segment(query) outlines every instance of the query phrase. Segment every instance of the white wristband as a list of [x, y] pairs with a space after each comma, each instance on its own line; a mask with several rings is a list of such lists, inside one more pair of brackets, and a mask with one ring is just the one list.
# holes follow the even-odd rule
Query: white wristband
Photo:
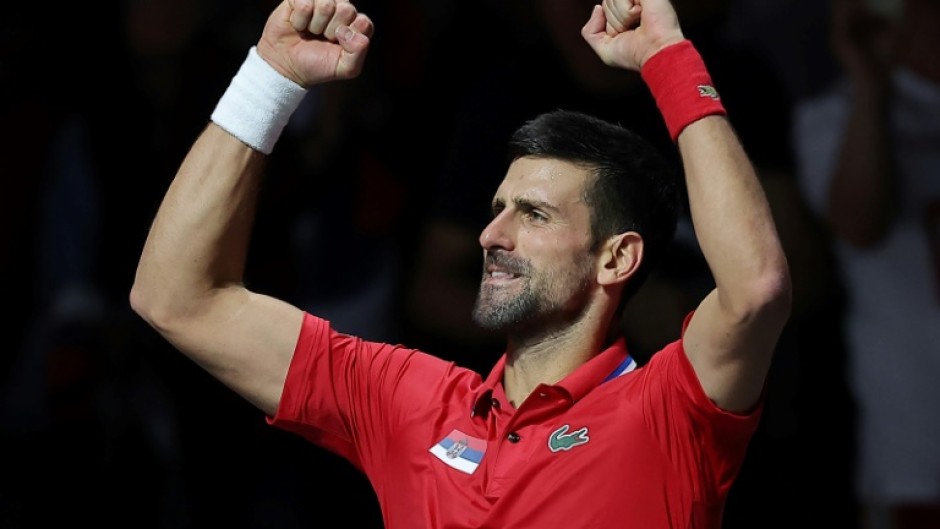
[[306, 93], [306, 89], [280, 74], [259, 55], [256, 46], [252, 46], [244, 62], [219, 101], [211, 116], [211, 121], [251, 147], [265, 154], [270, 154], [293, 112], [297, 109]]

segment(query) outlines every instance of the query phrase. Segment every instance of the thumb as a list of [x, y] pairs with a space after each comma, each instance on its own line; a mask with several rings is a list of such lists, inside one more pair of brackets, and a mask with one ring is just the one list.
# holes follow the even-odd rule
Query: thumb
[[369, 38], [365, 35], [352, 29], [348, 25], [337, 26], [336, 33], [337, 41], [342, 47], [344, 51], [350, 54], [356, 54], [365, 51], [369, 44]]
[[356, 75], [360, 72], [363, 65], [370, 41], [369, 37], [361, 33], [354, 30], [348, 26], [345, 25], [337, 27], [336, 32], [337, 41], [343, 49], [338, 65], [337, 72], [342, 75], [351, 77]]
[[582, 36], [589, 45], [596, 51], [600, 45], [601, 41], [606, 35], [605, 29], [606, 27], [606, 18], [600, 5], [594, 5], [590, 19], [586, 22], [581, 31]]

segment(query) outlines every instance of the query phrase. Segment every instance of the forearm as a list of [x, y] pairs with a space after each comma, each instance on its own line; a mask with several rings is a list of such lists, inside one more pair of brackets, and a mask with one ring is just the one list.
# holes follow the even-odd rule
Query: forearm
[[776, 300], [787, 301], [789, 294], [789, 275], [785, 257], [765, 194], [752, 165], [731, 125], [724, 116], [715, 115], [698, 120], [686, 127], [677, 139], [685, 173], [692, 220], [701, 249], [716, 283], [718, 301], [725, 311], [737, 318], [748, 318], [757, 310], [772, 306]]
[[158, 211], [143, 249], [132, 292], [132, 302], [136, 309], [149, 315], [149, 319], [174, 319], [199, 308], [199, 300], [208, 299], [219, 287], [241, 284], [265, 155], [249, 147], [214, 124], [210, 124], [194, 144], [171, 184]]
[[241, 285], [265, 155], [270, 154], [288, 120], [306, 93], [304, 88], [279, 73], [253, 47], [211, 115], [210, 123], [190, 149], [166, 195], [153, 224], [140, 261], [132, 299], [135, 309], [146, 314], [150, 322], [162, 326], [183, 316], [191, 316], [201, 310], [200, 300], [210, 300], [222, 287]]
[[872, 79], [854, 83], [850, 114], [829, 189], [827, 219], [830, 226], [837, 236], [855, 246], [863, 247], [876, 243], [885, 234], [896, 211], [896, 193], [890, 157], [890, 137], [888, 129], [888, 99], [889, 83], [883, 79]]
[[785, 256], [774, 223], [769, 203], [751, 162], [726, 115], [723, 104], [701, 57], [688, 40], [661, 49], [645, 62], [641, 72], [655, 98], [672, 137], [678, 146], [685, 176], [693, 224], [701, 248], [716, 284], [716, 298], [728, 324], [749, 320], [756, 311], [765, 311], [778, 305], [777, 301], [788, 301], [790, 288]]

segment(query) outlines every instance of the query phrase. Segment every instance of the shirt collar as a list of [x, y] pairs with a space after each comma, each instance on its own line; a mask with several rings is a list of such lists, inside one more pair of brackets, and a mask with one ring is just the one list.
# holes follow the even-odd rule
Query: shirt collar
[[[569, 394], [573, 402], [577, 402], [594, 388], [607, 381], [630, 372], [636, 368], [637, 364], [627, 350], [625, 338], [619, 337], [608, 347], [576, 369], [557, 384]], [[505, 352], [495, 364], [486, 378], [476, 391], [470, 416], [480, 415], [485, 417], [492, 405], [493, 391], [502, 381], [506, 360]]]

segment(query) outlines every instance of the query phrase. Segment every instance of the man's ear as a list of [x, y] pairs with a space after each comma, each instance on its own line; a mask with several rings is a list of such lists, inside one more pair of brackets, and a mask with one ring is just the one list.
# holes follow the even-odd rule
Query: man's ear
[[597, 280], [600, 285], [613, 285], [619, 283], [623, 283], [636, 272], [642, 260], [644, 243], [641, 236], [636, 231], [630, 231], [612, 236], [605, 241], [598, 256], [599, 264]]

